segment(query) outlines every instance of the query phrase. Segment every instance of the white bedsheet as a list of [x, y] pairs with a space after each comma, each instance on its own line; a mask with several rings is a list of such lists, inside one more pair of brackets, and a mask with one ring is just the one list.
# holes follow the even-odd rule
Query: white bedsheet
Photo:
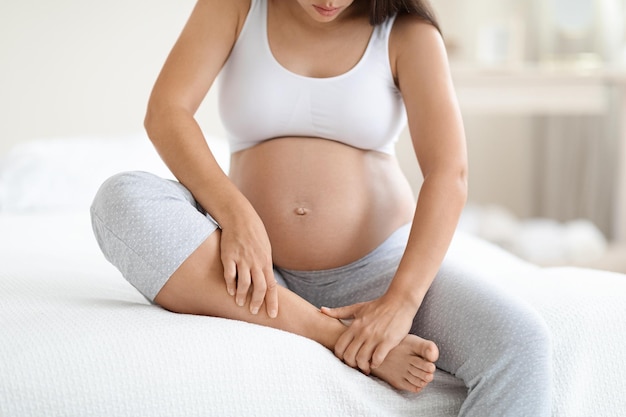
[[[384, 383], [346, 367], [322, 346], [296, 335], [235, 321], [170, 313], [148, 303], [101, 257], [91, 233], [87, 212], [31, 215], [0, 214], [0, 416], [7, 416], [455, 416], [464, 397], [464, 388], [454, 377], [439, 371], [434, 383], [418, 395], [397, 393]], [[457, 236], [451, 250], [467, 253], [467, 268], [480, 268], [505, 287], [521, 294], [543, 314], [553, 332], [555, 348], [555, 416], [626, 416], [626, 281], [626, 276], [582, 269], [538, 269], [487, 244], [466, 236]]]
[[5, 215], [0, 218], [0, 416], [12, 416], [369, 416], [454, 415], [464, 395], [464, 387], [449, 375], [441, 374], [428, 390], [428, 401], [420, 401], [420, 395], [399, 394], [383, 383], [346, 367], [321, 345], [301, 337], [272, 329], [223, 319], [173, 314], [151, 305], [102, 258], [92, 237], [87, 215]]

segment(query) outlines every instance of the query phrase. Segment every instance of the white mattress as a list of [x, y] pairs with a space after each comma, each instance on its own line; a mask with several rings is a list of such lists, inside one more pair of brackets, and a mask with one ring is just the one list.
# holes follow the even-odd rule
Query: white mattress
[[[435, 382], [420, 394], [400, 394], [384, 383], [346, 367], [323, 347], [302, 337], [267, 328], [228, 320], [170, 313], [150, 304], [102, 258], [92, 237], [87, 214], [83, 211], [77, 213], [0, 215], [0, 416], [214, 416], [456, 416], [466, 390], [454, 377], [438, 371]], [[467, 268], [480, 268], [508, 289], [518, 292], [539, 309], [552, 329], [555, 346], [555, 416], [626, 416], [626, 289], [626, 276], [582, 269], [538, 269], [485, 243], [466, 236], [457, 236], [451, 250], [466, 252]]]
[[150, 304], [102, 258], [93, 239], [86, 213], [47, 215], [3, 215], [0, 221], [0, 416], [7, 416], [243, 416], [448, 416], [455, 415], [464, 395], [464, 387], [449, 375], [441, 374], [423, 395], [400, 394], [382, 382], [365, 376], [345, 366], [321, 345], [304, 338], [276, 330], [228, 320], [170, 313]]

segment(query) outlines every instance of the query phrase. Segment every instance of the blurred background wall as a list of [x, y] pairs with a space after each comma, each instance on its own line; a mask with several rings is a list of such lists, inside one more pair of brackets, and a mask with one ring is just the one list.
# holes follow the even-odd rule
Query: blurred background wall
[[[141, 131], [146, 104], [152, 86], [167, 55], [195, 4], [194, 0], [112, 0], [104, 2], [92, 0], [1, 0], [0, 5], [0, 155], [17, 142], [34, 138], [75, 136], [95, 134], [115, 134]], [[219, 121], [207, 109], [215, 101], [210, 97], [200, 117], [206, 128], [220, 132]]]
[[[451, 64], [458, 85], [464, 84], [468, 73], [482, 81], [489, 77], [532, 78], [535, 85], [528, 83], [528, 88], [541, 89], [542, 77], [547, 83], [568, 77], [572, 84], [584, 84], [593, 81], [604, 85], [605, 109], [597, 112], [578, 111], [562, 112], [558, 105], [535, 111], [527, 108], [523, 113], [477, 114], [470, 108], [463, 109], [469, 148], [471, 168], [470, 185], [471, 200], [479, 204], [499, 204], [521, 217], [539, 216], [564, 221], [580, 218], [591, 219], [608, 237], [613, 237], [618, 207], [615, 201], [616, 178], [625, 162], [621, 141], [623, 74], [626, 53], [624, 31], [625, 9], [623, 0], [432, 0], [439, 15], [448, 47]], [[572, 106], [584, 107], [592, 98], [583, 94], [571, 101]], [[616, 73], [621, 82], [614, 85], [609, 82]]]

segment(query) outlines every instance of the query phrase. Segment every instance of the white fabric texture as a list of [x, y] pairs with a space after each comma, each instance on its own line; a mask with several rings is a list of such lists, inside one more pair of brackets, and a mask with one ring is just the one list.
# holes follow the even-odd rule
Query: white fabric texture
[[[125, 416], [149, 415], [154, 416], [455, 416], [464, 397], [464, 387], [452, 376], [439, 372], [434, 383], [420, 394], [401, 394], [386, 384], [346, 367], [322, 346], [304, 338], [268, 328], [228, 320], [170, 313], [150, 304], [103, 259], [91, 234], [87, 211], [79, 214], [0, 214], [0, 416], [79, 416], [92, 415]], [[553, 416], [623, 416], [626, 409], [626, 352], [622, 347], [626, 341], [626, 276], [575, 268], [541, 269], [527, 264], [491, 245], [464, 235], [457, 235], [450, 251], [464, 252], [465, 268], [477, 268], [507, 289], [522, 295], [542, 313], [553, 333], [556, 381]]]

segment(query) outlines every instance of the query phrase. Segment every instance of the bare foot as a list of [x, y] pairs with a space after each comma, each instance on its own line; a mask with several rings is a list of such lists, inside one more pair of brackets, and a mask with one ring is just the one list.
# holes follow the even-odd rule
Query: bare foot
[[437, 346], [431, 341], [426, 340], [409, 333], [397, 347], [390, 351], [382, 364], [377, 369], [372, 369], [371, 374], [385, 381], [397, 389], [416, 393], [421, 391], [425, 386], [433, 380], [436, 367], [434, 363], [438, 359], [439, 353]]

